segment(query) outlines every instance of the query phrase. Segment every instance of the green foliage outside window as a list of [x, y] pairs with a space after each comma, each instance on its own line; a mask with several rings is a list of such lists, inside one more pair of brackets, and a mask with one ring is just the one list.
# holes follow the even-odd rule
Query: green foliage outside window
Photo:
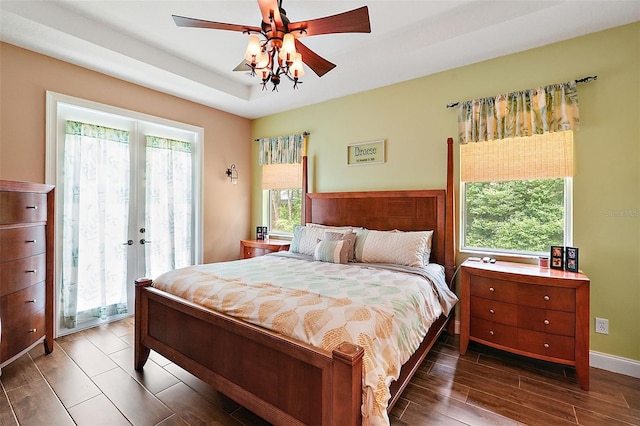
[[542, 179], [540, 180], [496, 182], [481, 182], [465, 183], [466, 212], [465, 247], [510, 250], [522, 252], [548, 252], [551, 245], [564, 245], [564, 179]]
[[270, 218], [270, 227], [269, 232], [279, 234], [292, 234], [295, 226], [301, 224], [301, 201], [302, 191], [299, 187], [298, 189], [276, 190], [269, 190]]

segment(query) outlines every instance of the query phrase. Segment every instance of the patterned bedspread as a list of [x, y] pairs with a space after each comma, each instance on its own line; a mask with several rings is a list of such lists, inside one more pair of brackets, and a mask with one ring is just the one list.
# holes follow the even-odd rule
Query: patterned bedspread
[[389, 384], [398, 377], [402, 365], [420, 345], [430, 326], [443, 312], [448, 313], [458, 300], [449, 290], [444, 280], [443, 268], [439, 265], [430, 265], [426, 268], [395, 267], [391, 270], [368, 264], [339, 264], [311, 261], [305, 257], [282, 252], [277, 254], [236, 261], [192, 266], [168, 272], [153, 280], [154, 287], [207, 307], [308, 343], [330, 352], [342, 342], [347, 341], [364, 347], [363, 376], [363, 424], [389, 425], [386, 409], [390, 395]]

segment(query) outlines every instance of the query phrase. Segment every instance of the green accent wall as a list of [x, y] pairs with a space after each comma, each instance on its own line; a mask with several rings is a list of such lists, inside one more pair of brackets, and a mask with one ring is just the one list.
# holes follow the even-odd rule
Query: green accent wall
[[[636, 23], [443, 72], [401, 83], [257, 119], [252, 122], [252, 138], [278, 136], [304, 131], [310, 131], [308, 150], [311, 177], [310, 192], [440, 188], [445, 186], [446, 138], [457, 136], [457, 109], [444, 107], [449, 103], [531, 88], [596, 75], [598, 80], [578, 85], [581, 125], [574, 138], [575, 169], [574, 184], [574, 245], [580, 248], [580, 267], [591, 279], [591, 350], [640, 362], [640, 24]], [[347, 144], [379, 140], [386, 140], [386, 161], [382, 164], [347, 166]], [[252, 200], [251, 229], [262, 223], [260, 172], [257, 162], [257, 143], [252, 145]], [[609, 335], [594, 334], [594, 317], [608, 318]], [[366, 77], [376, 69], [362, 69], [362, 79]], [[456, 146], [456, 179], [459, 152]]]

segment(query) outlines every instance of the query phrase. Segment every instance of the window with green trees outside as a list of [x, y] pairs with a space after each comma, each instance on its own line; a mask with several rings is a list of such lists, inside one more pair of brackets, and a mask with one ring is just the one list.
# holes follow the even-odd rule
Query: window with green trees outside
[[288, 189], [269, 189], [269, 234], [292, 234], [295, 226], [301, 224], [301, 203], [302, 188], [292, 188]]
[[523, 252], [548, 252], [551, 245], [564, 245], [565, 237], [565, 178], [495, 182], [471, 182], [464, 184], [465, 215], [464, 220], [464, 247], [468, 248]]
[[572, 231], [573, 132], [567, 131], [523, 137], [464, 144], [460, 145], [461, 173], [461, 250], [531, 254], [549, 253], [551, 245], [572, 245]]

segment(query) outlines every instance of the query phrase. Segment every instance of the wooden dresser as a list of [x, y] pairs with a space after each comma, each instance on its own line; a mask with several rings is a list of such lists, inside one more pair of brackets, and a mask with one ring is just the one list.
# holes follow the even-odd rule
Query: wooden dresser
[[465, 260], [460, 271], [460, 296], [461, 318], [460, 353], [465, 354], [470, 340], [510, 352], [543, 360], [574, 366], [582, 388], [589, 390], [589, 316], [590, 302], [589, 293], [590, 279], [584, 274], [544, 268], [534, 265], [505, 262], [487, 263]]
[[271, 239], [265, 240], [241, 240], [240, 244], [241, 248], [240, 256], [244, 259], [251, 258], [264, 255], [272, 252], [289, 250], [290, 245], [290, 241]]
[[45, 353], [50, 353], [53, 349], [54, 326], [53, 315], [54, 291], [53, 279], [54, 229], [54, 186], [48, 185], [0, 180], [0, 368], [17, 358], [38, 343], [44, 340]]

